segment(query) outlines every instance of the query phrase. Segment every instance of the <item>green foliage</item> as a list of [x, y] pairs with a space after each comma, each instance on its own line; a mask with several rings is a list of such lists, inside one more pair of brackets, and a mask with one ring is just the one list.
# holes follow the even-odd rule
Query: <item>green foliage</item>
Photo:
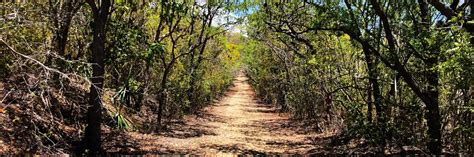
[[163, 54], [165, 51], [165, 46], [163, 44], [159, 43], [152, 43], [148, 46], [148, 50], [143, 55], [143, 59], [145, 59], [148, 64], [149, 64], [154, 61], [155, 58], [160, 55], [164, 55]]
[[10, 72], [11, 74], [10, 66], [12, 63], [12, 59], [10, 59], [9, 55], [3, 54], [4, 56], [3, 55], [0, 59], [0, 77], [6, 78], [5, 77], [9, 76]]
[[[468, 147], [472, 135], [464, 130], [473, 128], [466, 123], [466, 115], [471, 114], [459, 110], [473, 103], [468, 93], [473, 83], [473, 63], [472, 34], [466, 32], [466, 15], [462, 12], [446, 21], [440, 20], [435, 24], [431, 21], [420, 23], [419, 4], [415, 2], [374, 1], [380, 4], [389, 21], [388, 26], [381, 22], [381, 14], [376, 11], [372, 2], [364, 1], [345, 1], [343, 2], [314, 2], [266, 3], [247, 17], [249, 21], [247, 31], [249, 38], [245, 43], [243, 59], [252, 83], [260, 98], [266, 102], [277, 104], [283, 110], [289, 110], [295, 118], [309, 120], [315, 119], [322, 126], [326, 123], [339, 124], [337, 120], [343, 120], [351, 136], [365, 139], [372, 144], [382, 144], [386, 141], [394, 141], [402, 145], [420, 145], [430, 140], [426, 131], [428, 127], [424, 118], [429, 119], [426, 115], [426, 106], [433, 105], [441, 109], [442, 122], [447, 126], [443, 128], [445, 142], [450, 143], [456, 139], [464, 142], [454, 144], [460, 149], [473, 149]], [[429, 99], [438, 99], [440, 104], [427, 104], [426, 98], [421, 99], [426, 92], [439, 89], [439, 97]], [[371, 72], [375, 74], [374, 78], [380, 91], [379, 99], [373, 94], [374, 84], [369, 80]], [[396, 43], [390, 44], [385, 27], [389, 27]], [[414, 84], [409, 85], [405, 81], [413, 79]], [[399, 62], [401, 67], [394, 67], [394, 62]], [[372, 70], [367, 67], [370, 61], [373, 65]], [[428, 14], [426, 18], [433, 20], [433, 15]], [[407, 73], [399, 74], [403, 69], [407, 69]]]
[[[472, 151], [473, 135], [472, 116], [474, 112], [472, 93], [474, 81], [474, 59], [471, 27], [474, 23], [469, 12], [470, 7], [458, 8], [455, 16], [446, 18], [430, 4], [426, 4], [429, 10], [427, 15], [421, 15], [420, 1], [378, 1], [389, 23], [384, 23], [382, 14], [376, 11], [372, 1], [298, 1], [283, 3], [256, 1], [225, 2], [211, 1], [199, 5], [193, 1], [162, 1], [151, 4], [139, 1], [117, 0], [106, 24], [106, 44], [104, 93], [111, 92], [114, 109], [106, 107], [114, 113], [103, 119], [110, 120], [106, 124], [125, 130], [135, 126], [155, 125], [151, 115], [157, 114], [158, 106], [164, 106], [163, 117], [176, 118], [197, 111], [221, 96], [231, 84], [235, 73], [243, 67], [259, 98], [264, 102], [274, 104], [284, 112], [290, 112], [294, 119], [310, 121], [317, 126], [318, 131], [344, 129], [353, 138], [361, 138], [373, 145], [396, 143], [400, 145], [414, 145], [422, 147], [431, 139], [427, 132], [428, 106], [439, 109], [442, 126], [443, 144], [451, 149]], [[9, 52], [4, 45], [0, 43], [0, 77], [8, 80], [15, 76], [32, 76], [14, 87], [28, 86], [24, 90], [26, 95], [46, 101], [53, 101], [52, 90], [76, 94], [63, 94], [60, 98], [84, 97], [88, 83], [77, 78], [91, 78], [92, 68], [88, 61], [95, 57], [90, 54], [92, 9], [85, 4], [75, 13], [70, 25], [65, 54], [61, 56], [51, 56], [53, 35], [59, 29], [50, 17], [58, 17], [51, 7], [60, 5], [41, 2], [29, 3], [5, 3], [0, 6], [0, 27], [1, 37], [18, 52], [31, 57], [27, 59]], [[210, 19], [216, 20], [229, 13], [238, 15], [236, 22], [244, 22], [239, 28], [246, 27], [242, 34], [227, 32], [228, 25], [216, 26]], [[43, 66], [60, 70], [67, 78], [52, 78], [51, 70]], [[57, 118], [68, 122], [78, 120], [64, 116], [62, 110]], [[69, 101], [74, 106], [84, 106], [85, 101]], [[41, 133], [41, 139], [53, 137], [51, 132]], [[426, 103], [433, 99], [440, 101], [436, 105]], [[395, 41], [389, 41], [389, 31], [389, 27]], [[131, 122], [137, 116], [144, 121]], [[50, 62], [51, 58], [62, 63]], [[33, 82], [41, 82], [34, 85], [29, 85]]]
[[118, 128], [123, 130], [127, 130], [130, 127], [129, 124], [126, 119], [125, 119], [123, 115], [117, 113], [115, 116], [117, 121]]

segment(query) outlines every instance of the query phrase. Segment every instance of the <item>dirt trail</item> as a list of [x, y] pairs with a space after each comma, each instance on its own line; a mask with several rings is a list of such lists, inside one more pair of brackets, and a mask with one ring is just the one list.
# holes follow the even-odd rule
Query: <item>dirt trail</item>
[[234, 85], [220, 101], [206, 108], [200, 115], [194, 116], [186, 116], [183, 123], [170, 124], [172, 132], [159, 135], [151, 135], [136, 133], [129, 133], [130, 138], [137, 140], [132, 145], [137, 149], [127, 150], [128, 151], [179, 153], [208, 154], [223, 153], [293, 153], [303, 154], [318, 147], [313, 142], [315, 137], [319, 137], [322, 135], [311, 132], [309, 127], [297, 126], [289, 121], [288, 115], [278, 113], [275, 108], [268, 105], [257, 103], [254, 92], [251, 87], [247, 82], [247, 78], [244, 74], [239, 74], [234, 81]]

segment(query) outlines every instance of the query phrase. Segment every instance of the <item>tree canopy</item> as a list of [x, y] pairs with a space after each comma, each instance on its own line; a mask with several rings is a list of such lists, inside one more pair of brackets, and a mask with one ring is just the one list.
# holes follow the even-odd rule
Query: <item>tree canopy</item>
[[[313, 131], [334, 133], [334, 143], [346, 144], [353, 139], [362, 140], [379, 153], [394, 147], [415, 146], [429, 153], [438, 155], [444, 152], [474, 152], [474, 104], [472, 97], [474, 89], [474, 0], [428, 0], [406, 1], [372, 0], [305, 1], [189, 1], [61, 0], [44, 2], [40, 1], [25, 2], [15, 1], [0, 2], [0, 115], [0, 126], [6, 130], [0, 137], [19, 150], [36, 153], [55, 153], [61, 151], [91, 154], [102, 152], [104, 129], [147, 134], [168, 132], [173, 121], [187, 115], [198, 114], [226, 92], [239, 72], [245, 73], [259, 100], [275, 107], [281, 112], [290, 114], [294, 121], [303, 121], [314, 125]], [[19, 143], [31, 143], [27, 147]]]

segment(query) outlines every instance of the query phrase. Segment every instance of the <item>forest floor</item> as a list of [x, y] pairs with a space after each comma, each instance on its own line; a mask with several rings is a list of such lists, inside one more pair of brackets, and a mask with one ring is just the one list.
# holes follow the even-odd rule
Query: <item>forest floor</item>
[[262, 153], [269, 154], [306, 154], [313, 150], [324, 149], [333, 133], [320, 133], [314, 132], [312, 128], [305, 124], [292, 121], [288, 114], [278, 113], [277, 109], [269, 105], [259, 103], [252, 88], [247, 82], [247, 77], [243, 74], [239, 74], [234, 81], [234, 85], [229, 90], [219, 101], [209, 106], [197, 115], [187, 115], [182, 120], [169, 123], [169, 131], [159, 134], [146, 134], [134, 132], [127, 133], [126, 137], [121, 137], [115, 136], [116, 140], [105, 140], [108, 141], [114, 141], [122, 139], [121, 147], [116, 146], [116, 142], [106, 142], [106, 150], [120, 152], [141, 152], [148, 153], [152, 152], [182, 154], [224, 154], [228, 153], [233, 154], [249, 153], [258, 154]]
[[[219, 156], [228, 155], [232, 156], [244, 154], [299, 155], [315, 154], [320, 155], [355, 154], [355, 155], [374, 154], [376, 148], [361, 139], [346, 139], [340, 131], [335, 127], [321, 131], [316, 122], [293, 120], [288, 113], [281, 113], [273, 105], [260, 103], [254, 91], [247, 81], [247, 77], [242, 73], [234, 79], [233, 86], [218, 100], [195, 114], [186, 115], [182, 118], [166, 121], [166, 127], [159, 133], [145, 133], [134, 131], [125, 131], [103, 126], [103, 147], [106, 152], [122, 154], [185, 154]], [[80, 134], [73, 124], [63, 125], [63, 121], [52, 116], [46, 116], [48, 112], [34, 108], [35, 101], [25, 93], [19, 93], [11, 97], [18, 98], [17, 102], [33, 102], [29, 103], [10, 105], [6, 108], [0, 104], [0, 155], [7, 153], [18, 154], [38, 151], [45, 153], [71, 153], [75, 150], [62, 148], [77, 148]], [[56, 139], [55, 147], [39, 146], [37, 140], [43, 136], [36, 131], [41, 128], [47, 131], [55, 131], [49, 139]], [[385, 154], [392, 154], [401, 151], [393, 147], [384, 151]], [[0, 87], [4, 87], [2, 81]], [[84, 113], [77, 113], [78, 116]]]

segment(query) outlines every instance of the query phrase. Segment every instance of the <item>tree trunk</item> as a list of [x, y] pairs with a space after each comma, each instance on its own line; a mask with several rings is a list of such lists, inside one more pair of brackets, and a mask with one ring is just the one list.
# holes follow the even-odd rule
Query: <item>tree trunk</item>
[[[382, 102], [382, 98], [379, 84], [377, 79], [378, 75], [378, 70], [377, 72], [375, 60], [371, 57], [371, 54], [367, 48], [363, 48], [364, 50], [364, 54], [367, 65], [369, 78], [369, 82], [371, 86], [372, 95], [374, 99], [374, 103], [376, 108], [376, 116], [378, 121], [380, 122], [381, 115], [383, 111]], [[369, 104], [369, 108], [371, 112], [372, 110], [372, 105]]]
[[91, 60], [93, 73], [91, 79], [91, 83], [89, 98], [89, 106], [87, 112], [87, 126], [85, 130], [85, 136], [83, 140], [83, 143], [86, 149], [88, 149], [92, 153], [96, 153], [100, 151], [101, 147], [101, 136], [100, 132], [102, 116], [102, 111], [101, 92], [103, 85], [105, 68], [104, 70], [105, 44], [105, 29], [106, 23], [109, 13], [111, 2], [110, 0], [102, 0], [100, 7], [98, 9], [93, 0], [87, 1], [93, 10], [94, 20], [92, 25], [93, 29], [93, 40], [91, 45], [91, 49], [92, 53]]
[[166, 91], [164, 90], [159, 93], [159, 106], [157, 116], [157, 130], [160, 131], [162, 126], [162, 115], [164, 107], [166, 104], [166, 97], [165, 93]]
[[[208, 34], [205, 34], [205, 28], [210, 26], [212, 19], [212, 17], [208, 17], [211, 13], [210, 9], [206, 10], [209, 11], [205, 21], [203, 21], [203, 25], [200, 32], [198, 39], [200, 47], [198, 56], [197, 63], [194, 62], [194, 49], [192, 50], [193, 52], [191, 56], [190, 64], [191, 64], [190, 76], [190, 81], [189, 83], [190, 87], [188, 91], [188, 99], [190, 102], [190, 108], [196, 107], [196, 102], [195, 97], [196, 99], [195, 90], [196, 82], [198, 78], [197, 77], [198, 74], [197, 71], [203, 59], [203, 54], [209, 38], [208, 39]], [[203, 39], [204, 36], [204, 41]]]
[[67, 40], [68, 35], [71, 22], [74, 15], [78, 8], [76, 9], [72, 1], [70, 0], [65, 0], [61, 6], [61, 9], [59, 14], [59, 18], [57, 22], [57, 27], [54, 34], [53, 35], [53, 47], [56, 52], [61, 56], [65, 56], [65, 52]]
[[[372, 117], [373, 119], [372, 111], [373, 113], [372, 98], [372, 93], [373, 93], [371, 89], [369, 88], [367, 91], [367, 104], [368, 102], [367, 107], [367, 121], [370, 123], [372, 123]], [[373, 86], [372, 85], [369, 81], [369, 86]]]
[[173, 62], [171, 62], [164, 68], [166, 68], [163, 74], [163, 76], [161, 82], [161, 87], [160, 91], [158, 95], [159, 106], [157, 116], [157, 130], [160, 131], [162, 127], [162, 120], [164, 107], [166, 106], [166, 100], [167, 94], [166, 96], [167, 84], [166, 86], [168, 76], [171, 70], [171, 69]]
[[191, 107], [196, 107], [196, 99], [195, 101], [196, 95], [193, 93], [195, 93], [195, 89], [196, 83], [198, 79], [198, 74], [197, 70], [198, 70], [204, 58], [203, 54], [204, 54], [205, 49], [208, 39], [207, 37], [203, 42], [200, 50], [199, 51], [197, 62], [196, 64], [192, 65], [191, 74], [190, 86], [189, 93], [188, 93], [191, 99], [190, 98], [190, 103]]
[[195, 94], [196, 77], [196, 72], [193, 72], [196, 70], [193, 64], [191, 70], [191, 74], [189, 85], [188, 94], [187, 92], [188, 99], [190, 104], [188, 105], [191, 107], [187, 108], [188, 111], [186, 112], [191, 112], [196, 105]]
[[[382, 148], [385, 147], [385, 129], [386, 119], [384, 111], [385, 110], [382, 103], [382, 97], [379, 83], [378, 82], [378, 73], [375, 60], [371, 55], [370, 49], [364, 46], [363, 45], [363, 49], [365, 58], [367, 64], [367, 68], [369, 77], [369, 81], [371, 88], [371, 95], [369, 95], [369, 99], [372, 95], [374, 101], [373, 103], [375, 107], [376, 113], [377, 127], [379, 130], [379, 137], [377, 137], [379, 141], [379, 144]], [[372, 106], [372, 102], [369, 102], [368, 107], [368, 119], [370, 123], [372, 120], [372, 112], [373, 108]]]
[[427, 111], [426, 116], [428, 128], [428, 132], [430, 140], [427, 145], [429, 150], [434, 154], [441, 154], [442, 149], [441, 136], [441, 117], [439, 109], [439, 76], [438, 72], [436, 68], [438, 61], [437, 57], [434, 57], [429, 60], [428, 65], [430, 70], [427, 74], [428, 82], [428, 90], [423, 98], [425, 99], [424, 102], [425, 102]]
[[426, 117], [428, 126], [428, 132], [430, 139], [430, 140], [427, 145], [429, 150], [433, 154], [441, 154], [442, 149], [441, 136], [441, 117], [439, 111], [439, 103], [438, 99], [439, 93], [438, 91], [431, 91], [429, 95], [427, 97], [430, 104], [426, 104], [427, 106], [427, 113]]
[[[81, 2], [70, 0], [66, 0], [59, 5], [61, 6], [54, 6], [51, 3], [51, 12], [52, 12], [50, 17], [53, 24], [55, 28], [52, 39], [52, 47], [55, 52], [62, 57], [70, 58], [70, 54], [66, 57], [65, 52], [69, 31], [70, 26], [72, 19], [81, 6]], [[54, 61], [52, 56], [48, 56], [46, 62], [46, 66], [53, 65], [55, 61]], [[59, 61], [57, 66], [61, 69], [64, 67], [64, 61], [60, 60]], [[61, 10], [56, 10], [57, 7]]]
[[[428, 148], [432, 154], [441, 154], [442, 149], [441, 134], [441, 116], [439, 112], [439, 75], [436, 67], [439, 61], [437, 57], [438, 55], [435, 51], [434, 57], [428, 59], [427, 62], [428, 69], [431, 69], [426, 74], [428, 81], [428, 90], [421, 95], [418, 95], [422, 100], [425, 103], [427, 111], [426, 116], [428, 128], [428, 134], [430, 139], [427, 145]], [[422, 17], [421, 31], [429, 31], [430, 22], [429, 17], [428, 19], [429, 15], [428, 0], [418, 0], [419, 5], [421, 12], [420, 16]]]

